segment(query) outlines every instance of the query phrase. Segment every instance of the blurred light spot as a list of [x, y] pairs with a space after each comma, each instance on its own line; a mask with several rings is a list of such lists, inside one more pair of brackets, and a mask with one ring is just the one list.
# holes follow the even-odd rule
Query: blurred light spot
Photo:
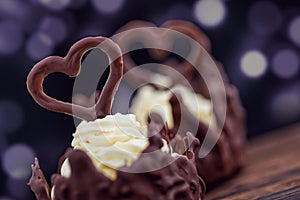
[[12, 100], [4, 99], [6, 100], [0, 100], [0, 131], [3, 133], [11, 133], [16, 131], [19, 130], [23, 123], [24, 117], [23, 109], [22, 108], [16, 101]]
[[39, 60], [49, 55], [53, 52], [54, 46], [54, 45], [50, 37], [42, 33], [35, 33], [34, 35], [33, 33], [27, 41], [26, 48], [27, 53], [31, 58], [35, 60]]
[[9, 20], [5, 21], [1, 21], [0, 24], [0, 54], [10, 54], [14, 53], [19, 50], [22, 44], [23, 40], [23, 31], [19, 25], [12, 21], [7, 21]]
[[288, 34], [290, 38], [296, 45], [300, 46], [300, 16], [299, 16], [295, 18], [290, 22], [288, 29]]
[[298, 93], [291, 91], [284, 91], [286, 92], [279, 93], [276, 95], [272, 101], [272, 105], [271, 103], [273, 113], [274, 113], [275, 118], [281, 122], [288, 122], [292, 120], [295, 120], [298, 116], [299, 118], [300, 110], [300, 96]]
[[31, 4], [26, 2], [27, 1], [19, 0], [1, 0], [0, 13], [0, 18], [6, 19], [10, 19], [16, 21], [16, 23], [22, 27], [23, 31], [29, 33], [31, 33], [36, 28], [37, 22], [39, 19], [39, 17], [42, 13], [40, 9], [38, 9], [34, 8]]
[[226, 13], [226, 9], [225, 4], [222, 0], [200, 0], [195, 4], [194, 9], [194, 14], [196, 18], [199, 22], [201, 24], [204, 26], [210, 27], [214, 27], [220, 24], [224, 21]]
[[48, 9], [52, 10], [53, 11], [60, 11], [66, 8], [71, 2], [71, 0], [37, 0], [39, 3]]
[[299, 58], [296, 52], [290, 49], [282, 49], [276, 53], [272, 59], [272, 66], [271, 66], [273, 71], [278, 77], [285, 78], [289, 78], [293, 77], [298, 73], [299, 69]]
[[48, 16], [44, 18], [40, 24], [39, 31], [41, 33], [44, 35], [47, 35], [53, 42], [55, 44], [62, 42], [67, 36], [67, 28], [65, 22], [61, 19], [57, 17]]
[[14, 18], [14, 17], [19, 15], [23, 13], [26, 9], [24, 9], [25, 4], [21, 1], [17, 0], [1, 0], [0, 12], [0, 16], [4, 18], [7, 17], [5, 18], [11, 17], [9, 18]]
[[88, 1], [89, 0], [72, 0], [72, 1], [69, 5], [70, 8], [75, 8], [76, 9], [81, 7], [85, 5]]
[[2, 167], [6, 174], [12, 178], [17, 179], [28, 179], [31, 173], [31, 164], [33, 163], [34, 157], [34, 151], [28, 146], [24, 144], [16, 144], [9, 147], [4, 151], [2, 159]]
[[282, 16], [281, 12], [279, 8], [275, 3], [268, 1], [260, 1], [251, 6], [251, 7], [248, 14], [248, 22], [253, 31], [257, 33], [258, 34], [264, 35], [268, 35], [274, 32], [279, 29], [282, 21]]
[[265, 73], [267, 66], [267, 60], [265, 56], [260, 52], [255, 50], [253, 50], [246, 52], [242, 57], [240, 62], [240, 66], [243, 73], [247, 76], [253, 78], [261, 76]]
[[120, 9], [124, 2], [124, 0], [91, 0], [92, 5], [94, 6], [96, 10], [102, 13], [112, 13], [118, 11]]
[[12, 197], [19, 199], [29, 199], [29, 194], [31, 197], [31, 192], [27, 185], [28, 180], [27, 179], [21, 180], [17, 179], [9, 178], [6, 183], [6, 188], [7, 186], [8, 191]]

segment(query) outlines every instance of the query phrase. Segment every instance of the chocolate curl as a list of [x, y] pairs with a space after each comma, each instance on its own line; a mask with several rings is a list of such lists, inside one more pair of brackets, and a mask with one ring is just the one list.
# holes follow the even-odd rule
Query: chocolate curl
[[169, 151], [171, 154], [170, 137], [167, 125], [163, 120], [161, 116], [157, 113], [153, 112], [151, 112], [148, 117], [148, 135], [150, 144], [154, 139], [151, 138], [158, 138], [158, 137], [154, 135], [160, 134], [160, 138], [159, 138], [161, 141], [161, 138], [165, 139], [167, 143]]
[[35, 163], [31, 165], [32, 173], [32, 175], [28, 183], [27, 184], [35, 194], [36, 198], [39, 200], [50, 200], [50, 188], [47, 182], [41, 169], [40, 168], [39, 163], [37, 158], [35, 158], [34, 162]]
[[[196, 157], [199, 152], [200, 148], [200, 142], [191, 132], [187, 132], [185, 137], [183, 139], [184, 143], [188, 145], [186, 155], [187, 153], [187, 158], [192, 161], [193, 161], [196, 166], [197, 166], [196, 161], [197, 157]], [[206, 185], [203, 179], [199, 176], [199, 182], [202, 190], [202, 195], [204, 195], [206, 192]], [[203, 199], [204, 196], [202, 196]]]
[[[44, 59], [36, 64], [29, 73], [27, 80], [27, 87], [29, 92], [35, 101], [41, 106], [52, 111], [64, 113], [87, 121], [91, 121], [105, 116], [111, 114], [113, 98], [117, 89], [123, 73], [123, 63], [121, 50], [118, 45], [111, 40], [107, 38], [99, 36], [100, 37], [90, 37], [82, 39], [73, 45], [65, 57], [51, 56]], [[43, 89], [43, 83], [45, 78], [50, 74], [56, 72], [63, 73], [71, 77], [75, 77], [80, 73], [81, 65], [81, 59], [85, 53], [94, 48], [98, 48], [104, 51], [108, 56], [110, 63], [110, 74], [97, 102], [93, 107], [84, 107], [79, 105], [61, 101], [48, 96]]]

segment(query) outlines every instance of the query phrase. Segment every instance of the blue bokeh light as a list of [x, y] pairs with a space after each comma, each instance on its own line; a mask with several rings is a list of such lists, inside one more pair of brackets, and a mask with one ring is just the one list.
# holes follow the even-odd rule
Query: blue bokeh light
[[30, 177], [31, 173], [31, 167], [30, 167], [34, 159], [35, 154], [31, 147], [28, 146], [24, 144], [19, 143], [11, 146], [6, 149], [3, 154], [2, 159], [2, 167], [5, 173], [10, 177], [14, 179], [21, 180], [27, 179]]
[[[52, 41], [54, 45], [55, 44], [62, 42], [65, 38], [66, 39], [68, 32], [66, 24], [63, 20], [57, 17], [51, 16], [48, 16], [44, 17], [40, 24], [39, 28], [39, 32], [44, 35], [49, 37]], [[54, 27], [56, 28], [53, 28]]]
[[54, 43], [53, 42], [49, 36], [38, 32], [39, 33], [32, 34], [27, 41], [26, 48], [27, 54], [34, 60], [39, 60], [49, 55], [53, 52], [54, 47]]
[[299, 57], [297, 52], [291, 49], [284, 48], [276, 52], [272, 59], [272, 63], [271, 68], [274, 74], [276, 74], [278, 77], [286, 79], [292, 78], [296, 76], [299, 70]]
[[281, 11], [277, 5], [273, 2], [269, 1], [259, 1], [255, 3], [251, 6], [251, 7], [248, 14], [248, 22], [253, 31], [258, 34], [264, 35], [268, 35], [273, 33], [280, 28], [280, 26], [282, 22], [282, 15]]
[[91, 0], [91, 2], [94, 7], [98, 12], [103, 13], [109, 14], [110, 13], [114, 13], [120, 9], [121, 9], [122, 5], [124, 4], [124, 0]]
[[11, 20], [7, 20], [3, 21], [0, 21], [0, 54], [4, 54], [4, 55], [8, 54], [12, 54], [19, 50], [21, 48], [23, 41], [24, 37], [22, 28], [15, 22]]

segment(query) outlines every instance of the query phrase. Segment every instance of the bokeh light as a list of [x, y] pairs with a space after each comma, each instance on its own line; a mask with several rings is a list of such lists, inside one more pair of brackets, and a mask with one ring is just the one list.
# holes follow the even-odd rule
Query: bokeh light
[[287, 79], [290, 78], [294, 77], [297, 74], [299, 70], [299, 58], [298, 53], [291, 49], [281, 49], [274, 55], [272, 59], [272, 63], [271, 68], [274, 74], [276, 74], [278, 77]]
[[17, 22], [18, 26], [22, 27], [23, 31], [27, 33], [31, 33], [36, 28], [37, 22], [39, 19], [39, 15], [43, 13], [42, 12], [41, 9], [36, 9], [29, 3], [25, 1], [19, 0], [1, 0], [0, 13], [0, 18], [8, 20], [13, 20], [16, 24]]
[[294, 42], [296, 45], [300, 46], [300, 16], [298, 16], [294, 18], [290, 23], [288, 27], [288, 33], [289, 37], [293, 43]]
[[245, 75], [251, 78], [254, 78], [262, 76], [265, 72], [267, 68], [268, 62], [267, 64], [267, 60], [263, 53], [262, 53], [259, 51], [255, 50], [251, 50], [251, 51], [246, 52], [242, 57], [240, 61], [240, 65], [241, 69], [244, 74]]
[[10, 177], [16, 179], [28, 179], [31, 173], [31, 167], [30, 167], [33, 162], [35, 153], [34, 152], [30, 147], [24, 144], [14, 144], [6, 149], [3, 154], [2, 159], [2, 167], [5, 173]]
[[5, 133], [5, 134], [14, 132], [18, 130], [22, 126], [24, 119], [24, 112], [20, 104], [14, 100], [8, 99], [4, 99], [0, 100], [0, 129], [1, 133]]
[[10, 54], [14, 53], [19, 50], [23, 42], [23, 31], [19, 25], [13, 21], [7, 20], [0, 22], [0, 54]]
[[201, 25], [208, 27], [215, 27], [219, 25], [224, 21], [226, 14], [226, 10], [225, 3], [221, 0], [198, 0], [194, 6], [194, 13], [195, 17]]
[[32, 34], [27, 41], [26, 45], [26, 49], [27, 53], [31, 58], [35, 60], [39, 60], [49, 55], [53, 52], [54, 46], [53, 42], [49, 36], [38, 32], [39, 33]]
[[35, 0], [46, 8], [53, 11], [60, 11], [66, 8], [71, 2], [71, 0]]
[[272, 101], [271, 105], [271, 109], [274, 115], [274, 116], [278, 122], [285, 123], [289, 121], [294, 120], [300, 115], [300, 97], [299, 92], [291, 90], [292, 91], [286, 91], [280, 92], [276, 94]]
[[68, 32], [66, 24], [63, 20], [57, 17], [51, 16], [46, 16], [41, 22], [40, 24], [39, 31], [41, 33], [44, 35], [48, 36], [52, 41], [55, 44], [62, 42], [67, 36], [67, 32]]
[[17, 0], [1, 0], [0, 12], [0, 16], [4, 18], [5, 17], [7, 17], [12, 18], [17, 17], [23, 14], [26, 9], [24, 9], [25, 4], [21, 1]]
[[124, 0], [91, 0], [91, 2], [94, 7], [98, 12], [103, 13], [113, 13], [119, 10], [122, 6], [124, 2]]
[[248, 22], [253, 31], [258, 34], [264, 35], [268, 35], [275, 32], [275, 31], [279, 29], [282, 22], [282, 14], [278, 6], [274, 3], [270, 1], [259, 1], [254, 4], [251, 7], [248, 14]]

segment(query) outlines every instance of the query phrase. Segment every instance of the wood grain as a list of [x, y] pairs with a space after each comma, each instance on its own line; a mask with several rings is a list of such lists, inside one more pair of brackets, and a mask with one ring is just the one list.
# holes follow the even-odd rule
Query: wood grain
[[300, 124], [297, 124], [290, 127], [267, 133], [254, 139], [249, 142], [247, 153], [247, 162], [243, 170], [233, 178], [223, 183], [218, 187], [210, 191], [206, 195], [206, 200], [219, 199], [241, 200], [258, 199], [262, 200], [285, 199], [300, 199]]

